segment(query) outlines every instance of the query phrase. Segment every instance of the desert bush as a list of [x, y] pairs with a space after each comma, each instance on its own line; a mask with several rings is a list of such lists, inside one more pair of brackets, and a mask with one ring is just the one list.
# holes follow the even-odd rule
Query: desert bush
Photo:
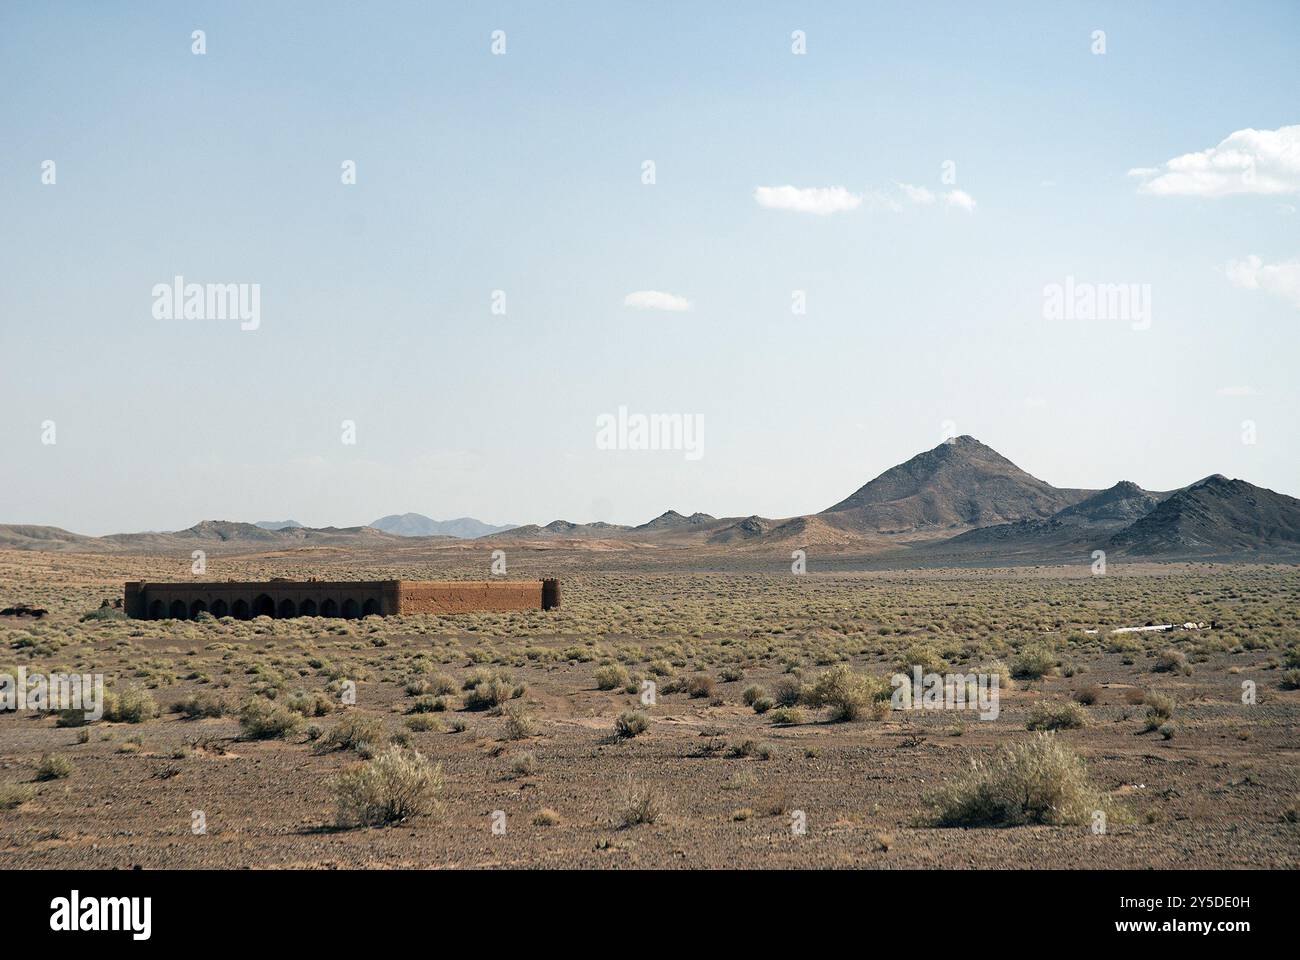
[[1177, 728], [1175, 724], [1171, 722], [1165, 722], [1158, 727], [1158, 732], [1164, 740], [1169, 740], [1173, 738], [1177, 732]]
[[240, 714], [240, 727], [242, 735], [247, 739], [271, 739], [283, 737], [297, 730], [302, 722], [301, 715], [281, 705], [262, 697], [254, 696], [243, 704]]
[[57, 754], [44, 754], [39, 763], [35, 775], [36, 781], [46, 781], [70, 777], [75, 767], [68, 757]]
[[1096, 684], [1088, 684], [1075, 691], [1072, 698], [1078, 703], [1087, 706], [1096, 704], [1100, 698], [1102, 693], [1102, 688]]
[[289, 709], [307, 718], [321, 717], [330, 714], [335, 708], [336, 702], [324, 692], [314, 691], [312, 692], [297, 692], [288, 698], [286, 705]]
[[1192, 668], [1184, 654], [1178, 650], [1171, 648], [1163, 651], [1158, 655], [1152, 668], [1153, 672], [1166, 672], [1187, 675], [1191, 674]]
[[787, 676], [781, 678], [774, 684], [772, 698], [778, 706], [786, 707], [795, 706], [801, 702], [805, 693], [803, 684], [796, 678]]
[[[765, 714], [775, 706], [774, 702], [771, 698], [764, 696], [754, 701], [751, 705], [756, 714]], [[790, 708], [781, 708], [785, 710]]]
[[227, 710], [227, 706], [221, 698], [207, 693], [195, 693], [184, 698], [176, 704], [175, 710], [189, 719], [198, 719], [223, 716]]
[[104, 718], [115, 722], [138, 723], [155, 718], [160, 714], [157, 702], [147, 690], [133, 686], [120, 694], [104, 693]]
[[652, 783], [635, 780], [629, 774], [619, 796], [614, 819], [615, 824], [621, 828], [629, 828], [640, 824], [655, 823], [661, 814], [657, 790]]
[[812, 685], [804, 693], [804, 702], [813, 708], [830, 707], [832, 721], [856, 721], [865, 718], [876, 703], [886, 704], [891, 690], [889, 680], [871, 675], [856, 674], [847, 664], [838, 664], [817, 677]]
[[343, 827], [380, 825], [435, 812], [442, 785], [442, 765], [432, 765], [421, 753], [398, 746], [391, 746], [358, 770], [343, 774], [336, 782], [337, 822]]
[[713, 697], [715, 692], [715, 682], [712, 677], [705, 674], [696, 674], [687, 680], [686, 691], [690, 697], [696, 699]]
[[629, 739], [637, 736], [647, 730], [650, 724], [650, 719], [647, 714], [641, 711], [627, 711], [620, 714], [616, 719], [614, 725], [614, 737], [621, 739]]
[[949, 663], [931, 647], [927, 645], [920, 644], [909, 647], [905, 652], [896, 665], [898, 672], [911, 674], [914, 666], [918, 665], [922, 667], [923, 673], [945, 673], [949, 668]]
[[31, 800], [35, 795], [34, 789], [26, 784], [2, 784], [0, 788], [0, 810], [12, 810]]
[[990, 760], [975, 759], [970, 770], [947, 784], [928, 799], [933, 807], [932, 825], [943, 827], [1017, 826], [1027, 824], [1065, 825], [1089, 823], [1095, 810], [1110, 810], [1109, 799], [1090, 786], [1083, 761], [1052, 733], [1038, 733], [1026, 741], [1006, 746]]
[[382, 720], [354, 713], [349, 713], [329, 730], [318, 742], [317, 749], [323, 752], [331, 750], [352, 750], [364, 757], [371, 757], [388, 739]]
[[753, 706], [756, 701], [762, 699], [769, 699], [765, 688], [756, 684], [748, 686], [742, 693], [742, 702], [747, 706]]
[[513, 776], [517, 778], [531, 776], [537, 771], [539, 765], [536, 756], [531, 752], [523, 752], [514, 757], [511, 764], [511, 772]]
[[1166, 721], [1171, 720], [1175, 706], [1173, 699], [1165, 695], [1154, 692], [1150, 692], [1145, 695], [1143, 702], [1147, 705], [1146, 722], [1145, 730], [1149, 731], [1156, 730]]
[[1051, 651], [1041, 644], [1030, 644], [1021, 649], [1013, 658], [1011, 664], [1012, 677], [1024, 679], [1037, 679], [1050, 674], [1056, 666], [1056, 657]]
[[1300, 669], [1292, 669], [1284, 671], [1281, 677], [1281, 685], [1282, 689], [1291, 690], [1300, 689]]
[[788, 725], [801, 724], [805, 722], [805, 717], [803, 711], [797, 706], [791, 707], [779, 707], [771, 711], [770, 718], [771, 722], [776, 725]]
[[1061, 702], [1057, 703], [1040, 701], [1034, 705], [1026, 722], [1027, 729], [1033, 731], [1045, 731], [1081, 728], [1087, 724], [1087, 713], [1078, 702]]
[[630, 678], [627, 669], [619, 664], [610, 664], [599, 668], [593, 673], [598, 689], [606, 691], [621, 688], [627, 685]]
[[738, 682], [744, 678], [744, 672], [740, 667], [730, 666], [722, 669], [719, 674], [721, 682]]
[[405, 721], [407, 728], [414, 732], [422, 732], [439, 731], [443, 729], [443, 725], [441, 720], [428, 714], [421, 713], [409, 716]]
[[523, 695], [523, 686], [515, 686], [506, 676], [492, 676], [491, 678], [478, 683], [468, 689], [464, 695], [464, 706], [470, 710], [484, 710], [500, 706], [512, 698], [516, 698]]
[[503, 713], [505, 720], [503, 727], [503, 737], [510, 740], [522, 740], [535, 736], [537, 732], [537, 725], [534, 719], [521, 707], [511, 705], [504, 708]]
[[559, 813], [550, 808], [543, 808], [534, 815], [532, 821], [534, 825], [547, 827], [558, 825], [561, 819]]

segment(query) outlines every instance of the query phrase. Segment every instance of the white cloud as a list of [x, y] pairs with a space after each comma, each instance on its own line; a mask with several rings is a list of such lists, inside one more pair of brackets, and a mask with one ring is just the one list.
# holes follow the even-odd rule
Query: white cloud
[[935, 202], [935, 196], [928, 188], [915, 186], [904, 183], [898, 183], [898, 185], [908, 200], [915, 203], [927, 205]]
[[861, 205], [863, 198], [850, 192], [842, 187], [810, 188], [799, 188], [789, 185], [777, 187], [757, 187], [754, 196], [759, 205], [766, 208], [825, 215], [856, 209]]
[[1141, 180], [1140, 192], [1161, 196], [1219, 197], [1240, 194], [1262, 194], [1271, 195], [1300, 193], [1300, 124], [1272, 130], [1245, 129], [1234, 132], [1216, 146], [1201, 151], [1178, 156], [1155, 168], [1133, 168], [1128, 175]]
[[930, 206], [942, 199], [947, 206], [974, 212], [976, 201], [964, 191], [953, 190], [938, 196], [926, 187], [897, 182], [893, 191], [873, 190], [858, 194], [851, 193], [843, 187], [817, 188], [797, 188], [790, 186], [756, 188], [755, 199], [762, 207], [825, 215], [858, 208], [864, 205], [871, 210], [885, 210], [896, 213], [900, 212], [908, 205]]
[[1251, 255], [1242, 260], [1230, 261], [1224, 269], [1228, 279], [1233, 285], [1243, 289], [1261, 290], [1288, 301], [1300, 308], [1300, 259], [1266, 265], [1258, 255]]
[[973, 213], [976, 206], [976, 202], [973, 197], [964, 191], [960, 190], [954, 190], [944, 195], [944, 200], [951, 207], [955, 207]]
[[691, 302], [683, 297], [669, 293], [650, 290], [630, 292], [624, 299], [624, 306], [645, 310], [657, 310], [675, 312], [682, 312], [689, 311], [692, 306]]

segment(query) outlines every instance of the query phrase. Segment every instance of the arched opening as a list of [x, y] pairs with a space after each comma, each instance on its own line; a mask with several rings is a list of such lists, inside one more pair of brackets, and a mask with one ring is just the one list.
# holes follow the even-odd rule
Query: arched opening
[[196, 618], [199, 613], [207, 611], [207, 605], [205, 601], [201, 599], [197, 599], [191, 603], [189, 610], [189, 615], [191, 619]]
[[299, 607], [299, 615], [305, 617], [309, 616], [313, 617], [317, 615], [317, 605], [312, 599], [308, 598], [303, 600]]
[[232, 615], [237, 619], [242, 620], [246, 620], [250, 619], [250, 609], [248, 603], [242, 598], [237, 600], [233, 603], [232, 610]]
[[359, 607], [355, 599], [349, 598], [344, 601], [342, 608], [342, 617], [350, 619], [358, 617]]
[[148, 618], [155, 620], [163, 619], [165, 612], [163, 601], [159, 599], [155, 599], [150, 604], [148, 610]]
[[228, 604], [223, 600], [217, 599], [211, 605], [210, 611], [214, 617], [219, 618], [227, 616], [229, 612]]
[[274, 617], [275, 613], [275, 606], [274, 602], [270, 596], [265, 594], [260, 594], [254, 601], [252, 611], [254, 617], [263, 616]]
[[320, 609], [320, 615], [323, 617], [338, 617], [338, 607], [336, 602], [332, 599], [327, 599], [322, 602]]
[[297, 616], [297, 610], [293, 600], [286, 598], [279, 603], [277, 610], [277, 616], [280, 618], [291, 618]]
[[170, 606], [169, 613], [170, 618], [175, 619], [182, 620], [186, 619], [187, 613], [186, 603], [182, 600], [178, 599], [172, 602]]
[[379, 614], [379, 605], [376, 599], [372, 598], [365, 599], [362, 609], [362, 617], [370, 616]]

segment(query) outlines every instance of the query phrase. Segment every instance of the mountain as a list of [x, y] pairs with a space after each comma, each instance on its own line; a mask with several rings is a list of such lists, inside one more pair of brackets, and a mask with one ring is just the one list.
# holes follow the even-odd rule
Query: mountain
[[643, 524], [636, 526], [634, 530], [643, 531], [677, 529], [709, 523], [718, 519], [705, 513], [697, 512], [689, 516], [685, 516], [674, 510], [669, 510], [654, 519]]
[[1058, 489], [1028, 474], [995, 451], [971, 437], [961, 435], [888, 470], [818, 515], [843, 530], [909, 536], [938, 536], [958, 533], [965, 529], [1022, 520], [1043, 519], [1085, 498], [1091, 491]]
[[290, 519], [282, 521], [257, 521], [254, 525], [265, 530], [275, 531], [292, 528], [300, 528], [304, 525], [295, 520]]
[[1130, 481], [1120, 481], [1113, 486], [1090, 496], [1070, 506], [1064, 508], [1050, 518], [1048, 522], [1060, 526], [1093, 526], [1130, 523], [1148, 514], [1167, 494], [1160, 494], [1147, 491]]
[[472, 539], [512, 529], [515, 525], [491, 525], [475, 519], [466, 517], [443, 521], [438, 521], [417, 513], [385, 516], [368, 525], [372, 528], [404, 537], [447, 536], [465, 539]]
[[1300, 549], [1300, 500], [1240, 480], [1214, 475], [1170, 495], [1145, 515], [1111, 537], [1110, 545], [1138, 555], [1173, 553], [1228, 554], [1248, 551], [1287, 550]]
[[23, 524], [2, 524], [0, 528], [0, 547], [11, 549], [45, 550], [82, 549], [95, 543], [95, 538], [72, 533], [61, 528], [50, 526]]
[[591, 539], [617, 537], [632, 531], [632, 527], [599, 521], [583, 524], [579, 524], [564, 520], [555, 520], [543, 526], [532, 524], [505, 529], [493, 538], [514, 540], [559, 538], [576, 539]]

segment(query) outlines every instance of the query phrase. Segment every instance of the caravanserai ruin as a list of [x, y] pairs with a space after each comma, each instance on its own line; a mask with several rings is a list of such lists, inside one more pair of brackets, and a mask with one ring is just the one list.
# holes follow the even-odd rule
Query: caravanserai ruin
[[560, 587], [557, 579], [530, 581], [365, 581], [273, 580], [261, 582], [156, 582], [128, 581], [125, 585], [125, 613], [134, 619], [193, 619], [205, 612], [213, 616], [246, 619], [257, 617], [288, 618], [306, 616], [354, 618], [376, 615], [385, 616], [421, 613], [452, 614], [488, 611], [547, 610], [560, 606]]

